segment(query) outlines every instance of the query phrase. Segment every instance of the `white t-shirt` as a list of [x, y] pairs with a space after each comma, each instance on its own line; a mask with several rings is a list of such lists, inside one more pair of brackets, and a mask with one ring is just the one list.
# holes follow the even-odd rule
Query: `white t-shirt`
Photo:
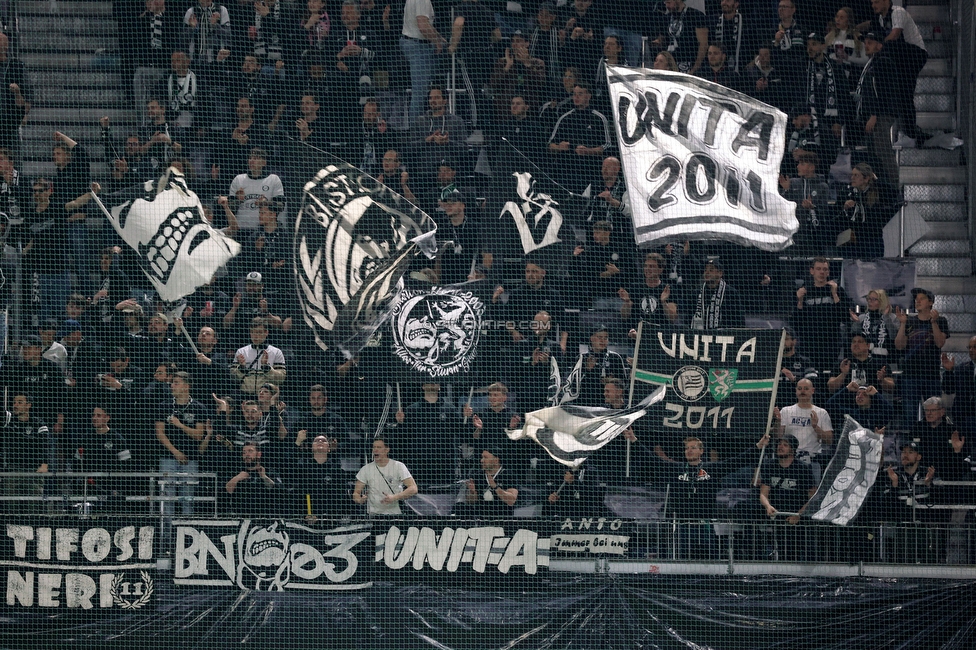
[[904, 7], [897, 6], [893, 6], [891, 12], [892, 28], [902, 29], [902, 38], [908, 43], [925, 50], [925, 44], [920, 32], [914, 20]]
[[285, 368], [285, 358], [282, 351], [278, 348], [272, 345], [267, 345], [268, 361], [267, 365], [262, 364], [259, 356], [263, 355], [263, 350], [259, 353], [253, 346], [249, 344], [238, 349], [235, 355], [235, 360], [237, 355], [243, 355], [245, 362], [245, 370], [264, 371], [274, 368]]
[[[235, 177], [230, 186], [229, 195], [236, 198], [238, 189], [244, 189], [244, 198], [239, 205], [236, 215], [241, 230], [254, 230], [258, 228], [259, 224], [257, 200], [262, 197], [269, 199], [284, 196], [282, 181], [276, 174], [270, 174], [266, 177], [255, 179], [245, 173]], [[282, 222], [283, 215], [279, 213], [279, 222]]]
[[392, 515], [397, 515], [401, 513], [398, 501], [384, 504], [381, 499], [385, 496], [402, 492], [405, 488], [405, 481], [412, 478], [410, 472], [402, 462], [390, 459], [387, 465], [381, 468], [374, 461], [362, 467], [357, 474], [356, 480], [364, 484], [367, 491], [367, 509], [369, 514]]
[[402, 34], [408, 37], [421, 40], [426, 40], [426, 38], [420, 30], [417, 24], [417, 16], [426, 16], [432, 26], [434, 21], [434, 12], [430, 0], [405, 0]]
[[785, 433], [794, 435], [798, 441], [799, 447], [797, 452], [807, 452], [811, 457], [821, 453], [822, 446], [812, 426], [811, 410], [817, 413], [818, 425], [823, 431], [832, 431], [832, 424], [827, 411], [820, 407], [814, 406], [808, 409], [801, 408], [796, 403], [781, 409], [781, 422], [785, 427]]

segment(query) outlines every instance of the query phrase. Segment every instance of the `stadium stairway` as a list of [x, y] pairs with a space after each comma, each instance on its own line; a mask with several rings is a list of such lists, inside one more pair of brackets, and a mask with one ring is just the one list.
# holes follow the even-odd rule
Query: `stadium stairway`
[[[103, 175], [107, 166], [99, 135], [98, 119], [105, 114], [111, 118], [116, 136], [126, 133], [137, 117], [122, 91], [122, 80], [116, 69], [116, 29], [111, 2], [87, 1], [24, 0], [18, 2], [19, 55], [28, 67], [36, 98], [24, 135], [22, 170], [30, 176], [53, 173], [51, 150], [53, 131], [61, 130], [89, 146], [95, 176]], [[918, 283], [937, 293], [936, 308], [948, 317], [952, 334], [946, 349], [964, 356], [968, 337], [976, 332], [976, 294], [968, 229], [966, 174], [961, 150], [905, 148], [899, 151], [900, 179], [905, 200], [928, 223], [928, 232], [905, 252], [918, 260]], [[929, 59], [919, 78], [915, 99], [921, 128], [930, 132], [954, 132], [957, 126], [955, 57], [957, 37], [950, 18], [948, 0], [913, 0], [908, 9], [915, 19], [926, 42]]]
[[[961, 359], [965, 357], [968, 338], [976, 332], [976, 285], [974, 281], [970, 238], [969, 238], [966, 170], [961, 148], [950, 150], [935, 148], [904, 148], [897, 152], [900, 169], [900, 182], [908, 211], [914, 209], [928, 225], [928, 232], [918, 241], [910, 245], [904, 253], [917, 259], [918, 284], [937, 294], [936, 309], [947, 317], [952, 334], [944, 349]], [[951, 20], [948, 0], [912, 0], [907, 9], [914, 18], [925, 41], [929, 58], [919, 77], [915, 97], [919, 127], [930, 133], [955, 132], [957, 128], [957, 84], [955, 60], [958, 36]]]
[[135, 118], [122, 93], [122, 81], [116, 67], [117, 30], [110, 2], [28, 1], [18, 2], [19, 57], [27, 66], [34, 93], [34, 101], [27, 125], [23, 128], [22, 171], [29, 176], [54, 174], [51, 152], [54, 131], [62, 131], [86, 146], [93, 161], [93, 175], [100, 178], [106, 171], [98, 121], [104, 114], [110, 117], [117, 137], [125, 134]]

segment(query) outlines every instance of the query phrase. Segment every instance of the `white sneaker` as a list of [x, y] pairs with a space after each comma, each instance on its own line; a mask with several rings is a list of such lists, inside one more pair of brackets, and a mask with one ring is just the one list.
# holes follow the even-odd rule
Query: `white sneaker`
[[899, 131], [898, 137], [893, 144], [893, 148], [916, 148], [916, 141], [902, 132]]

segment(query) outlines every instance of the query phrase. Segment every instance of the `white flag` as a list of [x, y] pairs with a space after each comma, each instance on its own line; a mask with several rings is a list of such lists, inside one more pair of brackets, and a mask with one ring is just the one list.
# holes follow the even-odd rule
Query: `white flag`
[[799, 228], [794, 205], [778, 194], [778, 173], [785, 146], [786, 114], [749, 96], [693, 76], [667, 71], [606, 66], [622, 164], [628, 188], [637, 243], [644, 247], [656, 242], [695, 239], [718, 239], [778, 252], [792, 243], [791, 237]]
[[210, 282], [217, 270], [240, 252], [240, 245], [211, 226], [204, 218], [201, 203], [197, 195], [188, 188], [182, 175], [174, 168], [170, 168], [157, 184], [147, 182], [145, 189], [149, 198], [137, 198], [108, 209], [96, 195], [95, 200], [122, 239], [134, 250], [140, 261], [140, 267], [163, 301], [173, 302], [192, 293], [197, 288]]
[[805, 513], [814, 519], [840, 525], [847, 525], [859, 511], [876, 479], [880, 469], [883, 452], [883, 437], [864, 428], [850, 416], [846, 416], [843, 432], [838, 439], [838, 444], [833, 458], [823, 473], [823, 478], [817, 491], [811, 499]]
[[628, 409], [614, 409], [566, 405], [543, 408], [526, 414], [524, 426], [518, 430], [505, 430], [510, 439], [517, 440], [527, 436], [542, 445], [554, 460], [571, 467], [579, 467], [589, 455], [606, 445], [646, 413], [648, 407], [664, 398], [666, 388], [661, 386], [635, 407]]

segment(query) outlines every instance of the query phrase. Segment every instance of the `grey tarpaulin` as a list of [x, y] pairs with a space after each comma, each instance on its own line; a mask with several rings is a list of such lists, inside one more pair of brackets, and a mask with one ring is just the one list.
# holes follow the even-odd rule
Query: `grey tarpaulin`
[[[450, 580], [429, 581], [425, 584], [380, 582], [370, 589], [352, 592], [297, 593], [178, 588], [160, 583], [155, 610], [129, 613], [6, 610], [0, 626], [0, 648], [259, 648], [424, 649], [525, 648], [703, 648], [751, 650], [758, 648], [851, 648], [972, 648], [974, 620], [971, 612], [976, 585], [963, 581], [690, 577], [602, 575], [557, 579], [539, 576], [482, 590]], [[492, 580], [478, 580], [479, 586], [492, 585]]]

